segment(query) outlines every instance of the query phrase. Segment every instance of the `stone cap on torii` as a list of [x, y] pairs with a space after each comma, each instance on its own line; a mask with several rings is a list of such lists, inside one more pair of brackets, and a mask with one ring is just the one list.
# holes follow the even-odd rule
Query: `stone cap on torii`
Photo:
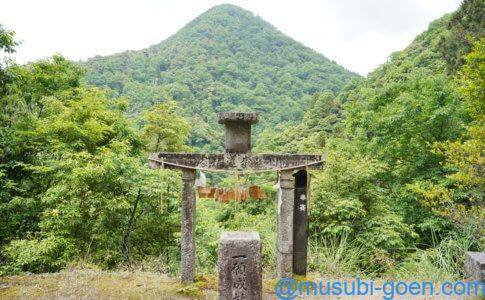
[[163, 168], [199, 169], [209, 171], [261, 171], [303, 169], [303, 168], [314, 169], [323, 169], [325, 158], [322, 154], [261, 154], [259, 155], [250, 153], [251, 143], [251, 125], [257, 123], [260, 116], [256, 113], [224, 112], [219, 114], [219, 123], [225, 125], [225, 153], [217, 154], [172, 153], [168, 152], [152, 153], [149, 158], [149, 166], [154, 169]]
[[224, 124], [228, 122], [232, 122], [245, 123], [255, 124], [258, 123], [259, 119], [259, 114], [257, 113], [251, 113], [231, 112], [223, 112], [218, 114], [218, 123], [220, 124]]

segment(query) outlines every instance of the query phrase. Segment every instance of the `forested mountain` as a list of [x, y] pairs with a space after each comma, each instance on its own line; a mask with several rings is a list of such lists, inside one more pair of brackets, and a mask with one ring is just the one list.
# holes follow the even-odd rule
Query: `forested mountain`
[[[485, 5], [483, 0], [466, 0], [457, 11], [431, 22], [427, 30], [417, 36], [411, 44], [403, 50], [392, 53], [386, 62], [373, 71], [365, 78], [359, 77], [352, 80], [341, 91], [337, 96], [327, 93], [318, 93], [313, 97], [302, 123], [296, 126], [281, 126], [274, 128], [269, 128], [263, 133], [258, 147], [259, 151], [312, 151], [312, 149], [324, 147], [326, 138], [344, 135], [344, 106], [346, 106], [347, 124], [351, 127], [355, 125], [354, 121], [371, 126], [378, 126], [377, 120], [372, 120], [370, 113], [380, 111], [390, 111], [392, 102], [398, 105], [407, 106], [399, 97], [404, 91], [419, 90], [427, 85], [419, 84], [416, 80], [427, 80], [440, 77], [443, 81], [443, 89], [452, 89], [453, 79], [464, 61], [464, 55], [470, 52], [472, 42], [485, 36]], [[422, 124], [426, 128], [430, 130], [435, 127]], [[396, 126], [403, 125], [397, 121]], [[368, 136], [372, 135], [369, 128]]]
[[[421, 34], [404, 50], [393, 53], [386, 62], [364, 78], [353, 79], [336, 97], [326, 92], [314, 96], [302, 123], [294, 126], [263, 130], [256, 150], [262, 152], [323, 152], [328, 154], [327, 169], [314, 180], [312, 225], [316, 232], [332, 234], [350, 233], [354, 239], [364, 241], [368, 246], [386, 250], [373, 258], [380, 261], [377, 265], [396, 258], [396, 249], [436, 246], [450, 250], [457, 261], [463, 262], [463, 249], [484, 248], [485, 221], [484, 180], [483, 175], [485, 146], [484, 133], [484, 90], [485, 0], [465, 0], [457, 11], [432, 22], [427, 30]], [[411, 266], [424, 266], [441, 251], [434, 249], [427, 252], [418, 251], [408, 257], [400, 272]], [[452, 266], [434, 266], [448, 273]]]
[[98, 56], [85, 62], [88, 71], [86, 77], [89, 84], [112, 89], [116, 96], [128, 96], [132, 102], [130, 110], [134, 114], [170, 97], [179, 103], [185, 114], [191, 121], [191, 134], [189, 143], [193, 146], [221, 146], [222, 132], [216, 124], [218, 112], [231, 110], [244, 111], [252, 110], [260, 113], [262, 124], [257, 129], [284, 123], [296, 123], [301, 120], [313, 94], [325, 91], [336, 93], [352, 78], [357, 76], [312, 50], [286, 36], [271, 25], [250, 12], [233, 5], [224, 4], [212, 8], [195, 19], [174, 35], [162, 42], [140, 51], [129, 51], [114, 55], [103, 57]]

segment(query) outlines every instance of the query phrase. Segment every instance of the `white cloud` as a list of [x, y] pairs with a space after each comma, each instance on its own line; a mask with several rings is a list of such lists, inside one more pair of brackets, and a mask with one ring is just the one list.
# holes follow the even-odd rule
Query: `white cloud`
[[[57, 52], [75, 60], [85, 59], [97, 55], [106, 55], [130, 49], [141, 49], [157, 43], [173, 34], [191, 20], [211, 7], [228, 1], [208, 0], [166, 0], [162, 1], [148, 0], [92, 0], [74, 1], [52, 0], [37, 1], [33, 0], [1, 1], [0, 23], [17, 32], [17, 37], [23, 41], [15, 57], [21, 63], [49, 56]], [[311, 0], [299, 1], [265, 0], [231, 0], [230, 2], [253, 12], [274, 25], [286, 34], [310, 47], [351, 70], [365, 74], [386, 60], [389, 54], [405, 47], [414, 36], [426, 29], [428, 23], [446, 13], [454, 10], [459, 6], [460, 0]]]

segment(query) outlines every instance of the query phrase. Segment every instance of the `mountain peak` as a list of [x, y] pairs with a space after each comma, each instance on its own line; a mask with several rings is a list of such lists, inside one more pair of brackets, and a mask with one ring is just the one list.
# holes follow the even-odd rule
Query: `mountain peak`
[[227, 4], [222, 4], [214, 6], [203, 13], [198, 17], [206, 17], [211, 16], [215, 14], [223, 14], [227, 16], [236, 17], [256, 17], [254, 13], [239, 6], [233, 4], [225, 3]]
[[186, 27], [190, 28], [196, 26], [199, 24], [205, 24], [205, 26], [224, 26], [231, 28], [239, 27], [240, 30], [245, 30], [249, 25], [254, 24], [262, 25], [260, 27], [270, 27], [275, 30], [277, 30], [273, 26], [251, 12], [233, 4], [220, 4], [207, 10], [185, 26], [181, 31], [182, 33]]
[[132, 113], [138, 113], [141, 109], [148, 108], [154, 103], [170, 98], [180, 103], [185, 115], [193, 119], [198, 126], [192, 129], [190, 144], [194, 146], [210, 145], [214, 146], [218, 142], [212, 142], [218, 129], [216, 114], [222, 111], [259, 111], [263, 121], [255, 128], [256, 132], [267, 126], [273, 126], [286, 122], [300, 122], [313, 94], [325, 91], [336, 93], [352, 78], [357, 76], [318, 53], [285, 35], [273, 26], [251, 12], [231, 4], [223, 4], [211, 8], [193, 20], [168, 39], [147, 49], [132, 51], [105, 57], [97, 57], [87, 62], [87, 81], [94, 85], [110, 88], [119, 95], [128, 95], [132, 100]]
[[227, 12], [242, 11], [246, 12], [248, 11], [239, 6], [233, 4], [227, 3], [223, 3], [225, 4], [221, 4], [214, 6], [206, 11], [206, 12], [213, 11], [222, 11]]

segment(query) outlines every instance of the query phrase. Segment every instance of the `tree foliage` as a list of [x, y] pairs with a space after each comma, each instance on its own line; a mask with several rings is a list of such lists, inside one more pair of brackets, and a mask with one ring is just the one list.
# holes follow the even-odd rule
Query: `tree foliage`
[[[14, 38], [14, 32], [6, 29], [0, 24], [0, 54], [10, 54], [15, 52], [15, 47], [18, 43]], [[10, 60], [2, 57], [0, 60], [0, 97], [6, 92], [4, 89], [5, 85], [9, 82], [10, 78], [11, 78], [7, 70]]]
[[447, 35], [441, 37], [439, 44], [439, 49], [441, 54], [446, 62], [447, 71], [452, 74], [459, 70], [465, 62], [465, 55], [471, 51], [473, 41], [482, 37], [485, 36], [485, 2], [482, 0], [464, 0], [459, 10], [453, 14], [450, 21], [446, 26], [449, 31]]
[[141, 134], [144, 139], [144, 143], [151, 152], [156, 152], [165, 151], [172, 152], [183, 149], [188, 149], [185, 144], [189, 131], [189, 123], [183, 118], [175, 114], [179, 109], [177, 104], [171, 100], [164, 103], [155, 104], [150, 110], [146, 110], [142, 113], [144, 122], [143, 128]]
[[296, 123], [301, 120], [313, 94], [327, 90], [337, 93], [349, 79], [357, 76], [321, 55], [286, 36], [271, 25], [251, 13], [233, 5], [224, 4], [214, 7], [192, 21], [174, 35], [161, 43], [140, 51], [130, 51], [110, 56], [93, 58], [85, 63], [88, 71], [86, 78], [88, 83], [113, 90], [115, 95], [125, 95], [133, 99], [130, 110], [135, 113], [152, 106], [161, 96], [166, 94], [178, 103], [192, 124], [189, 145], [206, 150], [222, 150], [222, 138], [217, 121], [217, 113], [223, 111], [258, 111], [261, 115], [261, 124], [256, 127], [256, 133], [265, 128], [284, 123]]
[[[315, 96], [301, 124], [264, 130], [257, 144], [258, 151], [327, 153], [327, 170], [315, 174], [313, 193], [312, 226], [315, 232], [327, 239], [335, 235], [349, 237], [354, 241], [362, 241], [369, 254], [365, 259], [368, 266], [387, 269], [409, 253], [404, 249], [427, 248], [452, 239], [469, 239], [468, 247], [478, 250], [484, 247], [478, 241], [482, 238], [485, 219], [483, 212], [483, 132], [479, 121], [483, 113], [483, 56], [480, 43], [465, 59], [461, 56], [467, 52], [464, 31], [475, 37], [483, 36], [482, 19], [476, 19], [481, 12], [470, 8], [483, 7], [483, 1], [465, 1], [457, 12], [435, 21], [404, 50], [392, 54], [387, 62], [369, 74], [366, 79], [357, 78], [350, 81], [336, 96], [326, 92]], [[452, 39], [458, 48], [443, 49], [443, 40]], [[463, 60], [467, 62], [462, 69], [452, 63]], [[462, 265], [462, 261], [452, 265]]]
[[172, 103], [160, 104], [153, 114], [148, 114], [137, 122], [143, 126], [139, 130], [126, 114], [126, 100], [112, 99], [99, 90], [80, 85], [83, 70], [59, 56], [25, 66], [12, 66], [10, 70], [14, 79], [7, 87], [8, 93], [2, 97], [1, 122], [2, 120], [0, 162], [0, 213], [1, 219], [0, 242], [7, 272], [29, 271], [38, 272], [58, 270], [72, 260], [84, 259], [106, 267], [129, 263], [147, 255], [162, 255], [167, 261], [177, 243], [178, 205], [177, 192], [180, 187], [176, 176], [164, 176], [163, 172], [149, 170], [146, 165], [147, 149], [143, 141], [159, 138], [166, 150], [182, 150], [187, 132], [187, 122], [180, 117]]
[[483, 239], [485, 232], [484, 198], [485, 186], [484, 170], [485, 166], [485, 108], [483, 99], [485, 99], [485, 40], [481, 39], [474, 44], [473, 51], [464, 58], [466, 62], [460, 73], [459, 81], [460, 85], [459, 91], [463, 99], [463, 103], [471, 117], [472, 121], [468, 125], [462, 138], [454, 141], [439, 142], [434, 144], [435, 151], [446, 158], [442, 165], [446, 168], [446, 177], [440, 180], [430, 180], [416, 183], [410, 187], [423, 196], [422, 202], [440, 214], [449, 218], [463, 230], [471, 230], [477, 236]]

